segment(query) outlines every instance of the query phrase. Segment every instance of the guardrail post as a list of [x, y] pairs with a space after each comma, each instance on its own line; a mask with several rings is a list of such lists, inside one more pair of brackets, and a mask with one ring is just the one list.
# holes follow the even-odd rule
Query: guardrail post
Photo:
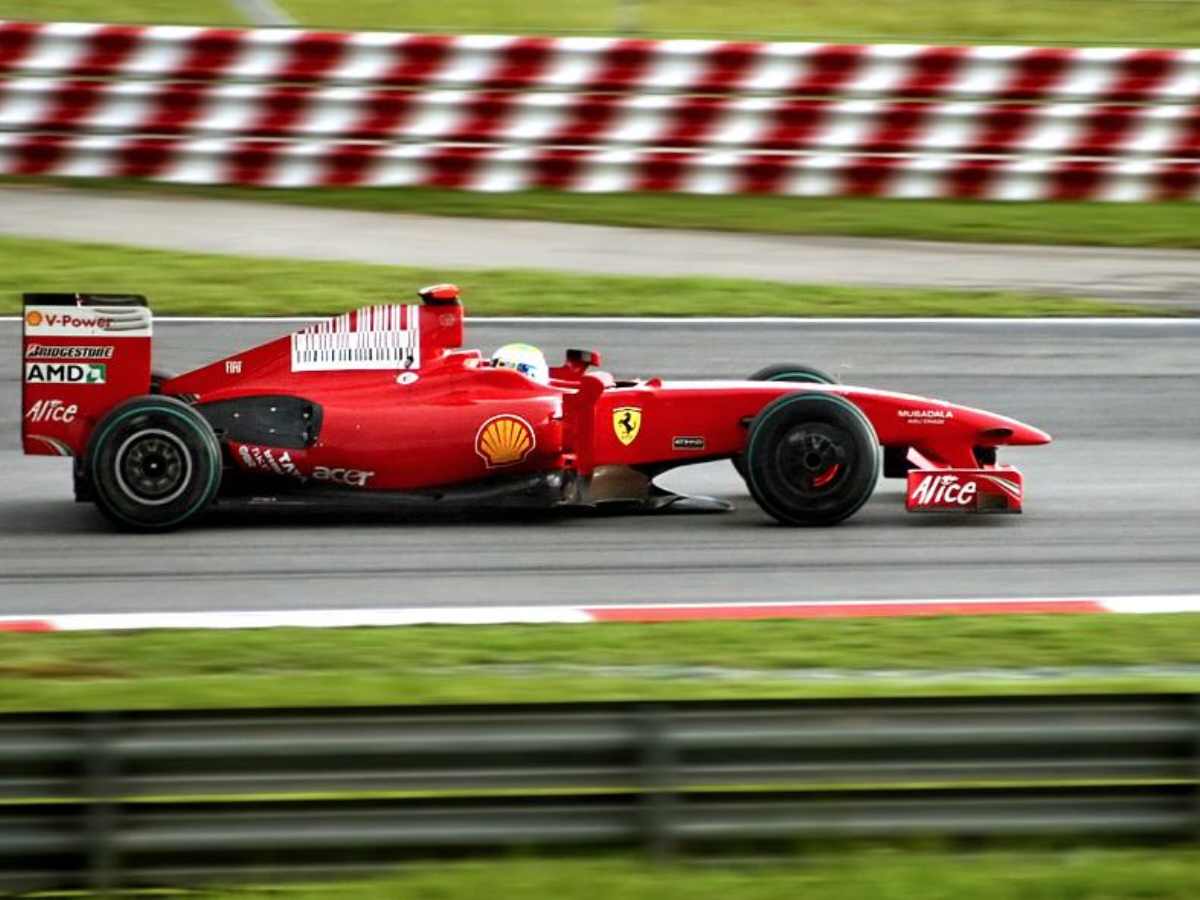
[[118, 863], [112, 837], [116, 826], [117, 764], [112, 750], [113, 720], [111, 714], [93, 713], [86, 716], [83, 726], [83, 750], [85, 755], [82, 767], [85, 805], [84, 842], [86, 850], [87, 881], [91, 889], [98, 892], [109, 891], [117, 885]]
[[677, 755], [669, 736], [670, 706], [654, 704], [643, 707], [640, 712], [642, 804], [641, 812], [644, 845], [652, 860], [661, 863], [671, 858], [675, 850], [674, 824], [677, 799], [675, 795]]

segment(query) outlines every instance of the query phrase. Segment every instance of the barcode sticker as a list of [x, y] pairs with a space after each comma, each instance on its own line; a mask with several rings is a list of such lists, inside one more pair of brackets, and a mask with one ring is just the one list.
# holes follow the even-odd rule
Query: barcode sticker
[[291, 371], [385, 370], [417, 369], [420, 365], [419, 305], [392, 305], [367, 307], [314, 324], [291, 336]]

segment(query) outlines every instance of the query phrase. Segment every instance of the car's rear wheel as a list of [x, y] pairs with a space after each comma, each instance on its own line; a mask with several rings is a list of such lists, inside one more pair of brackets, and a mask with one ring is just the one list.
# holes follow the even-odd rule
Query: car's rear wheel
[[134, 398], [111, 411], [97, 426], [87, 448], [86, 467], [92, 498], [105, 516], [122, 528], [143, 531], [159, 531], [177, 527], [199, 516], [215, 498], [221, 482], [222, 462], [220, 446], [210, 424], [194, 409], [172, 397], [146, 396]]
[[[775, 363], [767, 366], [753, 373], [748, 380], [755, 381], [775, 381], [807, 383], [838, 384], [837, 378], [820, 369], [803, 364], [791, 363]], [[742, 454], [732, 456], [731, 462], [738, 473], [745, 481], [746, 473]]]
[[873, 493], [881, 470], [878, 439], [869, 420], [853, 403], [839, 396], [825, 393], [799, 393], [782, 396], [763, 408], [751, 423], [745, 456], [746, 480], [752, 496], [764, 511], [786, 525], [832, 525], [859, 511]]

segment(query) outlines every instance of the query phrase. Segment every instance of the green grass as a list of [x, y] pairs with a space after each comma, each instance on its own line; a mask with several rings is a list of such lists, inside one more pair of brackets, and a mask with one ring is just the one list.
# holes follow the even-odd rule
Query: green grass
[[1157, 313], [1155, 309], [1088, 300], [1011, 293], [859, 288], [704, 278], [665, 278], [575, 275], [521, 270], [452, 271], [345, 263], [269, 259], [169, 252], [105, 245], [0, 237], [0, 314], [19, 312], [22, 291], [138, 292], [147, 295], [158, 314], [295, 315], [339, 312], [367, 302], [410, 297], [419, 286], [452, 279], [462, 287], [468, 310], [475, 315], [723, 315], [870, 316], [874, 315], [1029, 316], [1141, 315]]
[[[123, 633], [0, 634], [0, 710], [442, 703], [872, 695], [1018, 691], [1195, 689], [1196, 679], [1119, 674], [1044, 681], [1014, 677], [1010, 683], [976, 681], [965, 675], [955, 683], [905, 681], [903, 671], [959, 671], [988, 668], [1161, 665], [1200, 664], [1200, 614], [1127, 617], [1044, 616], [754, 622], [457, 627], [326, 630], [289, 629]], [[804, 680], [797, 671], [838, 669], [843, 677]], [[867, 671], [896, 670], [895, 680], [867, 679]], [[739, 671], [738, 677], [715, 677], [718, 669]]]
[[97, 22], [123, 22], [145, 24], [244, 24], [243, 18], [227, 0], [96, 0], [26, 0], [0, 0], [0, 19]]
[[66, 186], [74, 190], [97, 190], [207, 197], [366, 211], [645, 227], [779, 234], [853, 236], [998, 243], [1069, 244], [1126, 247], [1200, 248], [1200, 203], [1014, 203], [967, 201], [634, 194], [583, 195], [549, 191], [490, 194], [419, 188], [286, 189], [205, 187], [115, 180], [0, 178], [0, 184]]
[[547, 31], [561, 33], [599, 32], [659, 35], [835, 38], [854, 41], [913, 40], [1115, 43], [1169, 43], [1185, 45], [1200, 38], [1200, 6], [1145, 0], [964, 0], [950, 5], [940, 0], [871, 0], [850, 4], [833, 0], [756, 0], [736, 5], [718, 0], [583, 0], [466, 0], [443, 6], [410, 0], [361, 0], [353, 4], [337, 4], [327, 0], [279, 0], [301, 23], [354, 28], [511, 32]]
[[995, 851], [966, 854], [924, 849], [889, 848], [829, 849], [800, 853], [787, 862], [741, 866], [722, 863], [657, 865], [619, 856], [572, 860], [531, 858], [490, 862], [431, 865], [379, 880], [316, 885], [307, 889], [214, 891], [203, 896], [217, 900], [264, 900], [269, 897], [308, 900], [349, 897], [361, 900], [472, 900], [500, 896], [508, 900], [758, 900], [1102, 900], [1193, 900], [1200, 877], [1200, 852], [1194, 849], [1142, 849], [1094, 848], [1067, 850]]
[[[880, 40], [1142, 44], [1194, 44], [1200, 36], [1200, 5], [1166, 0], [964, 0], [951, 5], [937, 0], [867, 0], [852, 4], [830, 0], [761, 0], [740, 4], [707, 0], [461, 0], [453, 4], [434, 4], [417, 0], [358, 0], [352, 3], [335, 3], [330, 0], [276, 0], [302, 24], [343, 28], [483, 32], [623, 33], [727, 37], [809, 37], [858, 41]], [[1, 0], [0, 17], [40, 19], [148, 22], [231, 22], [239, 19], [225, 2], [189, 3], [183, 0], [36, 0], [30, 3]]]
[[[322, 887], [283, 895], [301, 900], [339, 896], [385, 900], [401, 897], [453, 900], [494, 896], [499, 884], [506, 900], [591, 900], [600, 896], [609, 900], [689, 900], [735, 898], [742, 900], [922, 900], [1169, 900], [1190, 900], [1194, 895], [1200, 855], [1195, 851], [1097, 849], [1032, 853], [998, 852], [963, 855], [936, 852], [875, 849], [800, 857], [786, 864], [735, 866], [718, 864], [658, 866], [623, 858], [572, 861], [537, 859], [431, 867], [382, 880]], [[273, 895], [240, 891], [222, 896], [252, 900]]]

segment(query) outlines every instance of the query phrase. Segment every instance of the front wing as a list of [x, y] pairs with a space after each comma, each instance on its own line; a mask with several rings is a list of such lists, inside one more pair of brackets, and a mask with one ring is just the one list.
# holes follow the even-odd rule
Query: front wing
[[1010, 466], [982, 469], [913, 469], [907, 475], [906, 509], [910, 512], [1020, 513], [1022, 509], [1023, 491], [1023, 480], [1020, 472]]

